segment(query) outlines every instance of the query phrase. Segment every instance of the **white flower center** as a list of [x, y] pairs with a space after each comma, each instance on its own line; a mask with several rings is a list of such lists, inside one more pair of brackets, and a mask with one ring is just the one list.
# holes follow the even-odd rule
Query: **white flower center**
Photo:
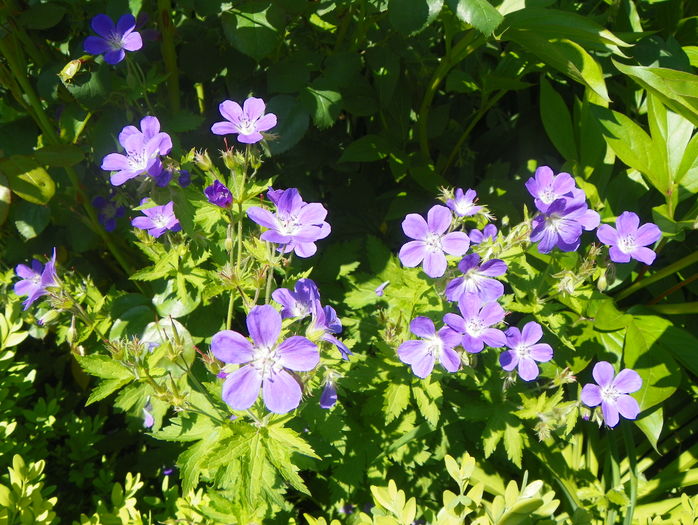
[[114, 32], [106, 39], [109, 45], [113, 50], [117, 50], [122, 49], [123, 45], [123, 35], [119, 34], [118, 32]]
[[133, 153], [128, 156], [128, 164], [129, 168], [133, 171], [144, 172], [147, 168], [148, 159], [145, 153], [145, 150], [141, 150], [141, 151]]
[[551, 229], [556, 232], [558, 232], [558, 227], [560, 223], [564, 221], [563, 217], [556, 213], [552, 213], [545, 218], [546, 229]]
[[523, 344], [516, 345], [513, 350], [519, 358], [520, 359], [530, 357], [531, 347], [532, 346], [521, 343]]
[[473, 203], [464, 199], [460, 200], [455, 200], [455, 210], [457, 214], [462, 216], [469, 215], [475, 207]]
[[255, 347], [255, 356], [251, 363], [252, 366], [256, 369], [263, 380], [280, 371], [283, 367], [280, 362], [280, 357], [275, 345], [271, 347]]
[[485, 329], [487, 327], [479, 317], [474, 317], [466, 320], [465, 323], [465, 329], [468, 334], [473, 337], [479, 337]]
[[624, 236], [620, 236], [618, 242], [618, 248], [624, 253], [629, 253], [633, 251], [636, 247], [636, 242], [634, 236], [631, 234], [629, 234]]
[[608, 385], [604, 387], [601, 387], [600, 392], [601, 397], [603, 402], [613, 402], [621, 395], [612, 385]]
[[296, 301], [294, 305], [293, 305], [291, 309], [291, 313], [293, 317], [301, 317], [301, 318], [306, 316], [310, 313], [307, 305], [300, 302], [301, 301]]
[[160, 215], [156, 215], [152, 220], [155, 225], [159, 228], [163, 228], [167, 226], [169, 219], [169, 217], [165, 215], [161, 214]]
[[540, 192], [539, 197], [542, 202], [546, 204], [550, 204], [557, 198], [557, 194], [552, 190], [552, 187], [547, 187], [546, 189]]
[[238, 129], [240, 134], [247, 135], [251, 134], [256, 132], [256, 120], [251, 120], [246, 117], [240, 117], [238, 124]]
[[300, 230], [301, 225], [296, 217], [290, 216], [291, 217], [279, 218], [277, 216], [278, 232], [283, 235], [292, 236], [296, 234]]
[[424, 339], [427, 344], [426, 349], [426, 353], [435, 357], [435, 358], [440, 359], [441, 354], [443, 350], [443, 341], [437, 336], [435, 335]]
[[428, 251], [433, 252], [441, 252], [443, 251], [441, 243], [441, 236], [437, 234], [433, 233], [428, 233], [424, 241], [425, 246]]
[[41, 274], [37, 274], [39, 273], [35, 274], [28, 280], [30, 280], [32, 284], [39, 285], [40, 285], [41, 281]]

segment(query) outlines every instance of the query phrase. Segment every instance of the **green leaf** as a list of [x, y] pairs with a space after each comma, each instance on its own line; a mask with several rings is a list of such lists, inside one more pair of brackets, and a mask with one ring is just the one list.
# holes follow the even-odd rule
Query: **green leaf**
[[133, 380], [133, 376], [129, 376], [129, 377], [117, 379], [108, 379], [100, 383], [91, 393], [86, 403], [86, 406], [103, 399]]
[[456, 14], [457, 18], [466, 23], [471, 25], [480, 32], [487, 36], [491, 35], [504, 19], [502, 15], [486, 0], [448, 0], [448, 7]]
[[125, 367], [119, 362], [108, 356], [93, 354], [94, 355], [78, 356], [76, 358], [81, 367], [88, 373], [94, 376], [106, 379], [122, 379], [133, 378], [132, 372]]
[[603, 129], [603, 135], [608, 145], [619, 158], [627, 165], [643, 174], [658, 191], [665, 193], [669, 188], [669, 178], [659, 152], [655, 148], [655, 144], [647, 133], [637, 124], [629, 118], [621, 113], [598, 106], [594, 106], [592, 110]]
[[383, 159], [389, 155], [391, 151], [390, 145], [387, 139], [381, 135], [369, 134], [358, 139], [347, 146], [344, 150], [338, 162], [369, 162]]
[[408, 406], [410, 397], [410, 389], [409, 385], [402, 383], [390, 383], [384, 393], [383, 407], [386, 414], [386, 421], [389, 422], [397, 418]]
[[680, 192], [679, 198], [684, 199], [692, 196], [698, 192], [698, 133], [696, 133], [690, 141], [685, 149], [682, 159], [675, 174], [675, 182], [679, 184], [687, 192]]
[[34, 204], [43, 205], [49, 202], [55, 192], [55, 185], [53, 180], [46, 170], [33, 158], [29, 156], [18, 155], [14, 155], [8, 158], [0, 160], [0, 172], [5, 175], [13, 192], [23, 199]]
[[322, 129], [330, 127], [338, 117], [340, 109], [341, 93], [331, 90], [320, 90], [307, 86], [300, 96], [300, 99], [304, 106], [311, 114], [314, 122], [318, 128]]
[[28, 29], [37, 30], [44, 30], [55, 26], [60, 23], [66, 13], [65, 7], [54, 3], [42, 3], [32, 6], [22, 12], [18, 18], [20, 24]]
[[516, 424], [512, 421], [508, 421], [504, 433], [504, 446], [508, 457], [516, 466], [521, 467], [523, 444], [523, 427], [516, 419]]
[[56, 145], [48, 145], [34, 152], [33, 156], [36, 160], [38, 164], [56, 167], [70, 167], [76, 165], [84, 159], [84, 152], [78, 147], [71, 144], [58, 144]]
[[640, 419], [635, 421], [636, 426], [643, 432], [655, 450], [656, 450], [659, 437], [660, 437], [663, 426], [663, 408], [659, 406], [652, 411]]
[[270, 55], [277, 48], [278, 34], [276, 30], [269, 22], [267, 18], [268, 8], [262, 11], [232, 13], [226, 12], [221, 17], [224, 34], [233, 47], [242, 53], [258, 61]]
[[571, 40], [588, 49], [611, 50], [615, 55], [624, 56], [620, 48], [632, 46], [597, 23], [590, 17], [567, 11], [527, 6], [525, 8], [508, 14], [505, 18], [505, 23], [507, 28], [503, 37], [508, 39], [507, 34], [510, 29], [530, 32], [539, 35], [543, 38], [556, 39], [562, 38]]
[[444, 0], [389, 0], [388, 5], [388, 17], [392, 26], [399, 32], [405, 35], [413, 35], [423, 30], [434, 21], [442, 9]]
[[547, 64], [576, 81], [588, 87], [604, 100], [610, 102], [602, 70], [600, 66], [582, 46], [568, 39], [564, 38], [550, 39], [536, 32], [515, 30], [509, 29], [504, 36], [520, 45], [525, 49], [538, 57]]
[[634, 66], [625, 65], [613, 60], [613, 63], [618, 70], [632, 78], [641, 86], [659, 98], [665, 105], [692, 122], [694, 126], [698, 126], [698, 75], [671, 69], [656, 67]]
[[13, 217], [15, 226], [24, 239], [27, 240], [37, 237], [46, 227], [49, 223], [50, 219], [50, 212], [49, 207], [32, 204], [28, 202], [22, 202], [13, 208]]
[[540, 108], [542, 121], [546, 132], [555, 147], [566, 160], [572, 161], [578, 159], [577, 149], [571, 115], [563, 99], [551, 86], [544, 77], [541, 79], [540, 100]]
[[278, 137], [269, 142], [269, 149], [272, 154], [279, 154], [288, 150], [297, 144], [304, 136], [309, 126], [310, 116], [308, 111], [302, 102], [298, 99], [289, 95], [280, 95], [269, 99], [267, 106], [267, 111], [277, 115], [278, 125], [269, 131]]
[[11, 202], [11, 191], [9, 187], [9, 183], [7, 178], [4, 174], [0, 173], [0, 227], [6, 220], [8, 215]]

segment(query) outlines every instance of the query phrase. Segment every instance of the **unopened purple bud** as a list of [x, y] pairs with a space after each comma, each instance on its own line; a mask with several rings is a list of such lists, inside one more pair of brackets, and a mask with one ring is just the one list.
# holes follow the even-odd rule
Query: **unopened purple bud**
[[229, 189], [222, 183], [218, 180], [215, 180], [213, 184], [205, 188], [204, 192], [209, 202], [223, 208], [228, 208], [232, 203], [232, 195]]
[[375, 295], [379, 297], [383, 297], [385, 288], [389, 285], [390, 281], [385, 281], [375, 289]]
[[183, 189], [191, 184], [191, 176], [188, 170], [180, 170], [178, 181], [179, 184]]
[[337, 401], [337, 393], [333, 383], [331, 382], [327, 382], [322, 392], [319, 404], [321, 408], [326, 409], [332, 408]]
[[158, 187], [166, 187], [169, 183], [172, 178], [172, 171], [165, 169], [159, 175], [153, 176], [155, 183]]

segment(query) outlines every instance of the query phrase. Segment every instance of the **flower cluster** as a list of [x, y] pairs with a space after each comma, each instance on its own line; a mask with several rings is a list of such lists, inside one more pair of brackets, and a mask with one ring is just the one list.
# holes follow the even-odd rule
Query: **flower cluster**
[[276, 207], [276, 214], [263, 208], [255, 206], [248, 208], [247, 213], [248, 217], [258, 224], [269, 229], [261, 234], [261, 239], [279, 245], [278, 250], [283, 253], [288, 253], [292, 251], [299, 257], [305, 258], [313, 256], [317, 249], [315, 242], [328, 236], [331, 231], [330, 225], [324, 220], [328, 211], [319, 203], [305, 203], [296, 188], [291, 188], [284, 190], [275, 190], [271, 187], [266, 195]]
[[[343, 358], [347, 359], [351, 352], [334, 334], [341, 333], [342, 326], [333, 308], [321, 305], [319, 292], [315, 283], [309, 279], [300, 279], [296, 283], [293, 291], [282, 287], [271, 294], [275, 301], [283, 306], [280, 314], [272, 305], [254, 306], [246, 318], [251, 341], [241, 334], [231, 330], [222, 330], [212, 337], [211, 348], [214, 356], [228, 365], [245, 365], [241, 367], [224, 366], [225, 379], [222, 398], [233, 410], [247, 410], [257, 400], [261, 388], [264, 403], [269, 410], [276, 413], [286, 413], [298, 407], [302, 392], [300, 378], [291, 372], [307, 372], [313, 370], [320, 362], [319, 341], [326, 341], [337, 347]], [[282, 321], [286, 319], [301, 320], [311, 316], [311, 321], [305, 336], [293, 335], [279, 342], [282, 329]], [[333, 379], [325, 384], [320, 403], [323, 408], [330, 408], [336, 401], [337, 395]]]

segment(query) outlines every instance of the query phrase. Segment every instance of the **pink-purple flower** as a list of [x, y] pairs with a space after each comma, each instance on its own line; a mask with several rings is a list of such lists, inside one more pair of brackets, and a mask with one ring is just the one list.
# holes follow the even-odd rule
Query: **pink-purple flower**
[[440, 205], [435, 205], [428, 212], [426, 221], [419, 214], [408, 214], [402, 222], [402, 228], [405, 234], [413, 240], [403, 245], [398, 256], [405, 267], [414, 267], [423, 263], [424, 272], [430, 277], [435, 278], [443, 276], [447, 267], [447, 261], [444, 253], [456, 256], [463, 256], [469, 247], [469, 238], [464, 232], [454, 232], [446, 233], [451, 226], [452, 216], [448, 208]]
[[213, 184], [205, 188], [204, 192], [209, 202], [217, 206], [224, 208], [229, 208], [233, 200], [231, 191], [222, 183], [218, 180], [215, 180]]
[[471, 216], [476, 215], [483, 207], [474, 204], [478, 194], [474, 190], [469, 189], [464, 192], [460, 187], [455, 190], [454, 198], [446, 200], [446, 204], [458, 217]]
[[239, 142], [247, 144], [255, 144], [263, 139], [261, 132], [267, 131], [277, 125], [277, 116], [272, 113], [265, 114], [265, 104], [262, 99], [251, 97], [244, 102], [242, 107], [234, 101], [226, 100], [219, 105], [219, 111], [226, 120], [212, 124], [211, 130], [214, 134], [219, 135], [237, 134]]
[[111, 176], [111, 185], [118, 186], [131, 179], [146, 173], [156, 178], [162, 173], [163, 167], [159, 156], [168, 154], [172, 148], [172, 141], [168, 134], [160, 131], [160, 124], [158, 118], [151, 116], [146, 116], [140, 121], [141, 130], [131, 125], [124, 127], [119, 135], [118, 139], [126, 154], [112, 153], [104, 157], [101, 167], [103, 170], [115, 172]]
[[488, 239], [494, 240], [496, 238], [498, 231], [497, 227], [491, 223], [485, 226], [482, 230], [477, 229], [473, 229], [468, 232], [468, 236], [470, 240], [471, 244], [479, 244], [485, 240]]
[[109, 232], [116, 230], [116, 220], [124, 216], [126, 210], [124, 206], [120, 206], [109, 198], [101, 196], [97, 196], [92, 200], [92, 204], [98, 211], [99, 209], [98, 218], [99, 222], [103, 225], [105, 230]]
[[480, 255], [473, 253], [465, 256], [460, 262], [458, 266], [463, 275], [450, 281], [446, 287], [445, 294], [449, 301], [458, 301], [464, 293], [476, 293], [484, 303], [496, 300], [504, 293], [504, 287], [502, 283], [492, 277], [502, 276], [507, 270], [507, 264], [498, 259], [492, 259], [481, 264]]
[[338, 334], [342, 332], [343, 327], [335, 311], [331, 306], [327, 305], [323, 307], [318, 299], [312, 302], [312, 320], [307, 332], [314, 334], [322, 340], [330, 343], [339, 350], [342, 359], [347, 360], [352, 353], [348, 347], [333, 335]]
[[174, 203], [171, 201], [166, 204], [161, 206], [155, 206], [147, 209], [141, 210], [144, 216], [136, 217], [130, 222], [135, 227], [143, 230], [147, 230], [150, 235], [157, 238], [167, 231], [177, 232], [181, 230], [181, 226], [174, 213]]
[[627, 263], [632, 258], [648, 265], [652, 264], [657, 254], [647, 246], [653, 244], [661, 238], [662, 233], [658, 226], [652, 223], [647, 223], [640, 226], [639, 216], [633, 212], [625, 211], [616, 219], [616, 229], [606, 223], [598, 227], [597, 236], [599, 240], [610, 247], [609, 254], [612, 261], [618, 263]]
[[123, 14], [115, 25], [112, 19], [103, 13], [92, 18], [91, 27], [99, 36], [88, 36], [83, 43], [84, 52], [96, 55], [104, 54], [104, 61], [114, 66], [125, 58], [125, 51], [136, 51], [142, 48], [142, 42], [141, 35], [135, 31], [136, 21], [132, 14]]
[[502, 307], [496, 302], [483, 303], [477, 294], [471, 293], [464, 293], [459, 299], [458, 304], [461, 316], [448, 312], [444, 317], [444, 322], [453, 330], [462, 335], [462, 345], [469, 353], [480, 353], [486, 344], [491, 347], [501, 347], [506, 345], [506, 336], [501, 330], [491, 327], [503, 321], [505, 313]]
[[417, 340], [408, 340], [401, 344], [397, 351], [399, 359], [403, 362], [410, 365], [414, 374], [421, 378], [426, 378], [432, 371], [437, 359], [447, 371], [452, 373], [457, 371], [460, 366], [460, 357], [453, 349], [461, 342], [462, 336], [450, 328], [446, 326], [436, 331], [433, 321], [426, 317], [420, 316], [412, 320], [410, 324], [411, 332], [423, 339]]
[[320, 300], [320, 296], [319, 291], [315, 282], [307, 278], [303, 278], [296, 281], [293, 292], [286, 288], [279, 288], [272, 293], [273, 300], [282, 305], [281, 315], [282, 319], [293, 318], [298, 318], [300, 319], [312, 314], [315, 302]]
[[331, 231], [330, 225], [324, 220], [328, 212], [320, 203], [305, 203], [296, 188], [290, 188], [286, 190], [273, 190], [271, 187], [267, 195], [276, 206], [275, 214], [263, 208], [254, 206], [247, 209], [247, 214], [254, 222], [269, 229], [261, 234], [262, 240], [274, 243], [279, 245], [279, 251], [286, 253], [293, 252], [300, 257], [305, 258], [313, 256], [317, 249], [315, 242], [328, 236]]
[[532, 242], [539, 242], [538, 249], [540, 253], [548, 253], [556, 247], [565, 252], [574, 251], [579, 248], [581, 235], [583, 230], [593, 230], [599, 225], [600, 217], [598, 213], [589, 209], [583, 194], [574, 198], [559, 198], [546, 207], [546, 211], [538, 214], [532, 220], [532, 230], [530, 238]]
[[597, 384], [590, 383], [585, 385], [582, 390], [581, 397], [582, 402], [591, 408], [601, 405], [604, 422], [610, 427], [615, 427], [619, 421], [619, 415], [627, 419], [635, 419], [640, 411], [637, 401], [628, 394], [638, 391], [642, 386], [642, 380], [638, 373], [631, 369], [623, 369], [616, 376], [613, 367], [609, 362], [601, 361], [594, 366], [592, 374]]
[[56, 250], [54, 247], [52, 255], [48, 262], [44, 265], [36, 259], [32, 260], [31, 267], [23, 264], [17, 265], [15, 269], [16, 275], [22, 278], [14, 286], [14, 291], [17, 296], [27, 296], [23, 303], [24, 307], [26, 311], [38, 298], [48, 294], [47, 288], [58, 285], [57, 275], [55, 270], [56, 254]]
[[320, 407], [324, 409], [330, 409], [336, 404], [337, 400], [337, 392], [333, 381], [327, 381], [322, 391], [319, 403]]
[[245, 410], [251, 407], [259, 396], [260, 388], [266, 407], [272, 412], [281, 414], [286, 413], [298, 407], [302, 394], [301, 386], [291, 371], [309, 371], [316, 367], [319, 362], [319, 352], [317, 346], [305, 337], [293, 336], [279, 342], [282, 325], [281, 315], [270, 305], [254, 306], [247, 317], [247, 326], [252, 342], [236, 331], [225, 330], [213, 335], [211, 349], [215, 357], [227, 364], [244, 366], [230, 371], [225, 380], [222, 392], [222, 398], [233, 410]]
[[515, 327], [510, 327], [506, 332], [506, 346], [510, 349], [501, 353], [499, 357], [500, 364], [504, 370], [509, 372], [517, 368], [519, 376], [525, 381], [531, 381], [538, 377], [539, 373], [537, 362], [548, 362], [553, 358], [553, 351], [551, 346], [545, 343], [538, 343], [543, 335], [542, 328], [538, 323], [531, 321], [526, 324], [521, 331]]
[[572, 190], [576, 188], [575, 182], [572, 176], [568, 173], [563, 172], [555, 175], [550, 167], [546, 166], [540, 166], [536, 171], [533, 177], [529, 178], [525, 185], [529, 192], [533, 197], [537, 209], [542, 212], [546, 212], [548, 208], [555, 200], [566, 197], [572, 197]]

